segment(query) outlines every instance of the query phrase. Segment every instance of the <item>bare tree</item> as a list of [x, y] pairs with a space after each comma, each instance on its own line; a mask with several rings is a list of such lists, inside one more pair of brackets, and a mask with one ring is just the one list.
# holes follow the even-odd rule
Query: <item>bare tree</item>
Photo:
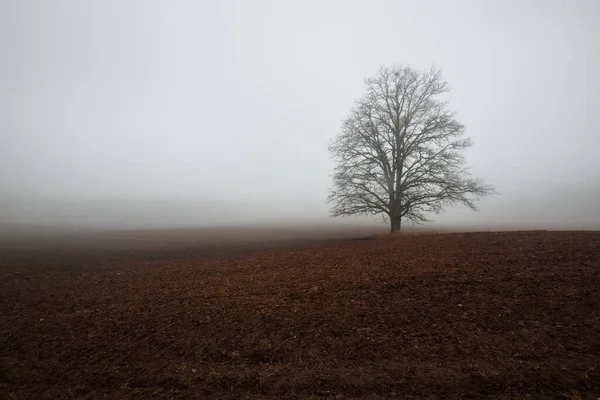
[[471, 178], [468, 170], [464, 165], [464, 157], [461, 152], [472, 145], [471, 139], [463, 137], [465, 129], [455, 118], [455, 112], [448, 110], [448, 103], [443, 97], [449, 90], [449, 86], [443, 79], [440, 70], [434, 67], [424, 71], [418, 71], [406, 66], [394, 66], [390, 68], [382, 67], [376, 76], [365, 80], [367, 91], [355, 105], [342, 125], [342, 131], [330, 144], [329, 149], [337, 163], [333, 177], [333, 187], [327, 199], [332, 205], [332, 215], [379, 214], [390, 221], [391, 232], [400, 232], [402, 219], [418, 223], [428, 221], [426, 214], [431, 213], [439, 214], [446, 205], [465, 205], [476, 211], [474, 201], [494, 192], [494, 188], [483, 183], [482, 179]]

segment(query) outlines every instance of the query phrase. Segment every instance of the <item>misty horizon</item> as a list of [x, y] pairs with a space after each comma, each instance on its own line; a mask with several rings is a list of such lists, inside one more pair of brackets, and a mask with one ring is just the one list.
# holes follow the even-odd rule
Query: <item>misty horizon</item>
[[449, 103], [475, 144], [465, 155], [472, 173], [495, 186], [501, 194], [476, 202], [480, 212], [451, 207], [424, 226], [514, 227], [520, 229], [600, 229], [600, 123], [594, 114], [599, 107], [600, 71], [600, 3], [591, 0], [569, 3], [546, 1], [480, 3], [475, 1], [417, 3], [405, 1], [343, 2], [206, 2], [110, 1], [99, 3], [59, 0], [54, 2], [9, 0], [0, 4], [0, 176], [0, 224], [65, 225], [109, 228], [174, 227], [285, 223], [350, 223], [379, 225], [381, 217], [331, 219], [326, 199], [334, 165], [326, 149], [355, 101], [364, 93], [363, 79], [374, 74], [380, 66], [399, 62], [419, 69], [437, 65], [451, 86]]

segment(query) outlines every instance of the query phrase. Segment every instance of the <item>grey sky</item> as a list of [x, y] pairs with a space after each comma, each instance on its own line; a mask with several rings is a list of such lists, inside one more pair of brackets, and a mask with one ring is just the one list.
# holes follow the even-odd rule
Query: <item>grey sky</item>
[[[434, 218], [441, 223], [555, 222], [600, 225], [600, 158], [600, 122], [595, 114], [600, 108], [600, 1], [585, 1], [347, 1], [311, 0], [295, 1], [3, 0], [0, 4], [0, 197], [0, 220], [67, 218], [78, 214], [64, 204], [128, 204], [131, 209], [158, 202], [163, 213], [181, 213], [176, 221], [185, 220], [182, 204], [206, 204], [207, 214], [193, 213], [192, 223], [215, 223], [244, 213], [249, 220], [266, 217], [323, 218], [328, 214], [325, 200], [333, 166], [327, 151], [328, 141], [339, 132], [341, 122], [364, 89], [363, 78], [374, 74], [381, 64], [402, 63], [419, 68], [438, 65], [451, 86], [451, 105], [475, 142], [467, 157], [474, 174], [495, 185], [503, 195], [480, 202], [481, 213], [452, 210]], [[103, 221], [123, 219], [103, 210]], [[51, 209], [56, 202], [68, 211]]]

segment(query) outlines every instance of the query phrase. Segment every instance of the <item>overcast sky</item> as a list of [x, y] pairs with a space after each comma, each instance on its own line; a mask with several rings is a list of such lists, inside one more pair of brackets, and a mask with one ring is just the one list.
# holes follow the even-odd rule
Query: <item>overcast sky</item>
[[[214, 223], [243, 216], [248, 220], [278, 217], [316, 219], [328, 216], [326, 198], [333, 166], [326, 148], [357, 98], [364, 93], [363, 79], [376, 73], [379, 66], [401, 63], [421, 69], [433, 64], [441, 68], [452, 89], [450, 104], [476, 144], [466, 155], [473, 172], [495, 186], [503, 194], [479, 203], [481, 213], [452, 209], [434, 218], [440, 223], [509, 223], [600, 224], [600, 118], [600, 1], [516, 1], [284, 0], [263, 1], [39, 0], [1, 0], [0, 9], [0, 221], [53, 221], [86, 216], [85, 221], [122, 221], [127, 215], [161, 222]], [[186, 206], [201, 204], [188, 219]]]

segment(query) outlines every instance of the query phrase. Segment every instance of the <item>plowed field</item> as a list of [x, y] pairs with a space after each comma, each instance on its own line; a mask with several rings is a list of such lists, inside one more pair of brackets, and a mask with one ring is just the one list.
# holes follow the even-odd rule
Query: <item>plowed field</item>
[[326, 242], [271, 248], [251, 243], [209, 254], [192, 249], [114, 250], [52, 248], [0, 251], [0, 399], [184, 399], [425, 398], [600, 398], [600, 232], [530, 231], [423, 235]]

